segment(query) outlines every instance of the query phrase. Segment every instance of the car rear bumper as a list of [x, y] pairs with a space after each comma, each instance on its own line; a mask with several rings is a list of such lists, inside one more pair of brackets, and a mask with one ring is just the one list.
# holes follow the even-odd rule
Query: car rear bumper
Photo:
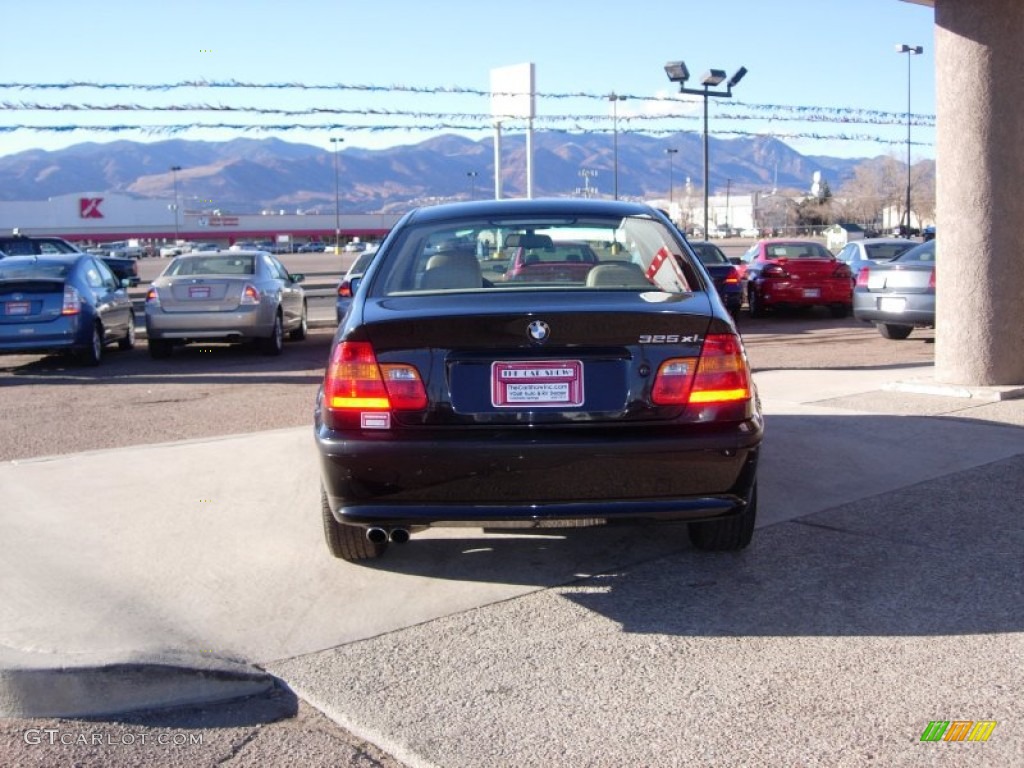
[[852, 301], [852, 282], [846, 278], [810, 284], [785, 280], [766, 280], [761, 282], [757, 289], [765, 305], [774, 304], [801, 305], [806, 306], [836, 304], [850, 305]]
[[485, 527], [507, 527], [600, 525], [618, 521], [688, 521], [713, 519], [741, 512], [755, 480], [762, 431], [759, 421], [752, 420], [727, 431], [695, 437], [624, 438], [562, 435], [555, 437], [457, 434], [441, 440], [431, 437], [403, 439], [338, 435], [320, 426], [316, 434], [321, 466], [321, 479], [333, 514], [339, 522], [362, 525], [419, 526], [474, 525]]
[[[862, 321], [921, 327], [933, 327], [935, 323], [935, 294], [906, 294], [895, 296], [891, 294], [869, 293], [854, 293], [854, 317]], [[902, 311], [888, 311], [880, 308], [881, 298], [905, 298], [905, 304]]]
[[87, 347], [91, 342], [91, 335], [81, 329], [90, 327], [79, 321], [80, 315], [63, 316], [51, 321], [37, 323], [21, 324], [13, 323], [0, 325], [0, 354], [42, 353]]
[[172, 340], [191, 339], [227, 339], [260, 338], [269, 336], [273, 327], [273, 316], [269, 315], [265, 320], [255, 307], [221, 312], [184, 312], [176, 313], [146, 308], [146, 329], [148, 339]]

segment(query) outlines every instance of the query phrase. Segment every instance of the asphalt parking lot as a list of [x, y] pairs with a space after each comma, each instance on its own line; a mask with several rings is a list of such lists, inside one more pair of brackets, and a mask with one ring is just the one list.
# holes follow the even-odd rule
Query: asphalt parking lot
[[[705, 559], [660, 533], [585, 531], [571, 537], [425, 537], [372, 569], [329, 561], [311, 513], [315, 473], [308, 424], [332, 333], [324, 326], [274, 359], [237, 347], [196, 348], [157, 362], [140, 350], [111, 353], [99, 369], [84, 369], [57, 358], [0, 357], [0, 423], [5, 424], [0, 482], [2, 583], [14, 586], [0, 606], [0, 647], [19, 648], [41, 626], [54, 647], [93, 651], [97, 639], [138, 648], [159, 641], [202, 653], [214, 642], [274, 675], [274, 688], [244, 701], [92, 719], [19, 718], [2, 723], [0, 753], [14, 765], [558, 765], [1008, 765], [1024, 763], [1024, 739], [1014, 718], [1024, 686], [1020, 583], [1024, 536], [1019, 517], [1024, 449], [1022, 401], [996, 403], [887, 390], [888, 382], [925, 375], [934, 350], [931, 331], [894, 343], [865, 325], [811, 313], [740, 321], [774, 438], [765, 457], [764, 513], [754, 545], [745, 553]], [[931, 719], [997, 719], [990, 743], [922, 745], [919, 733]], [[185, 505], [194, 489], [224, 501], [215, 518]], [[72, 485], [51, 488], [53, 467]], [[85, 593], [70, 589], [75, 579], [90, 583]]]

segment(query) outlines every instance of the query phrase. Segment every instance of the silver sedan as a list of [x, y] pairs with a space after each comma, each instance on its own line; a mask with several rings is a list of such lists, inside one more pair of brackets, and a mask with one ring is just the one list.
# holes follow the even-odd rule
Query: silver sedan
[[284, 334], [289, 332], [291, 339], [304, 339], [307, 331], [307, 308], [305, 294], [299, 283], [305, 278], [299, 274], [291, 275], [273, 255], [262, 251], [219, 251], [187, 254], [177, 256], [151, 285], [145, 302], [145, 320], [150, 354], [156, 359], [170, 356], [174, 346], [194, 342], [236, 342], [257, 341], [265, 354], [278, 355], [283, 351]]

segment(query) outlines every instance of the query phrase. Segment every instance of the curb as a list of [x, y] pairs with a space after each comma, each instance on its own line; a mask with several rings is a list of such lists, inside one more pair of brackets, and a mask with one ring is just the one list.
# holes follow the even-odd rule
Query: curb
[[239, 661], [163, 653], [145, 657], [138, 655], [104, 660], [79, 657], [56, 659], [48, 655], [16, 652], [6, 649], [0, 655], [0, 717], [16, 718], [105, 716], [133, 711], [197, 705], [230, 700], [264, 693], [275, 686], [277, 678], [264, 671]]

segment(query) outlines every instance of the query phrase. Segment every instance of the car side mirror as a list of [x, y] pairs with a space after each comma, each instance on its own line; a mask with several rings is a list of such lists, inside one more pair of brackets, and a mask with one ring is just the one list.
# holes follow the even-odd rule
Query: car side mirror
[[743, 261], [741, 257], [732, 256], [734, 257], [728, 257], [729, 262], [734, 265], [742, 265]]
[[361, 275], [351, 278], [349, 282], [351, 293], [354, 296], [362, 279]]
[[122, 278], [119, 282], [119, 289], [127, 289], [132, 287], [132, 280], [129, 278]]
[[292, 283], [299, 283], [305, 281], [305, 275], [300, 273], [301, 274], [292, 274], [289, 276]]

